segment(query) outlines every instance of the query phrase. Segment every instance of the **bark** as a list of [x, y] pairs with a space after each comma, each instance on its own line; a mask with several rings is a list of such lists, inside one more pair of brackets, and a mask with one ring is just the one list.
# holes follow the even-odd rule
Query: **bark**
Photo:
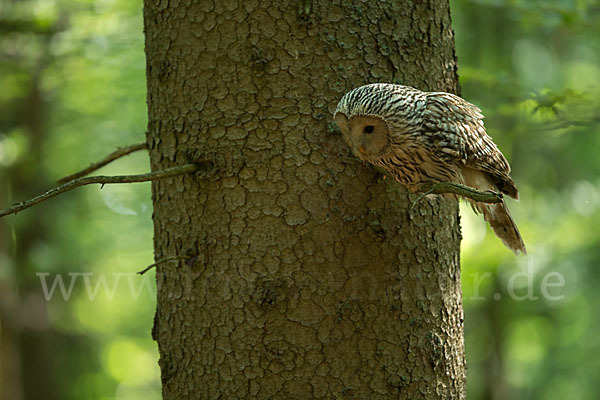
[[456, 92], [458, 87], [448, 1], [327, 2], [253, 1], [146, 1], [144, 12], [146, 40], [149, 121], [147, 137], [153, 171], [197, 160], [210, 160], [215, 166], [212, 175], [179, 177], [153, 183], [155, 259], [184, 255], [189, 260], [165, 262], [157, 266], [158, 301], [153, 334], [159, 348], [164, 398], [346, 398], [459, 399], [465, 396], [465, 369], [459, 263], [460, 228], [456, 201], [436, 197], [425, 199], [410, 210], [411, 198], [403, 187], [365, 165], [348, 160], [348, 149], [333, 126], [331, 114], [343, 93], [364, 83], [396, 81], [421, 88]]

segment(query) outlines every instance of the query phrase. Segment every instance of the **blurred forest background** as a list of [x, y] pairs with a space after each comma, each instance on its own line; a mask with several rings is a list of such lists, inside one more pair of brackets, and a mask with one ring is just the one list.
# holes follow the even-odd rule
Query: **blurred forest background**
[[[518, 0], [458, 0], [451, 2], [463, 97], [483, 108], [489, 132], [511, 163], [522, 201], [509, 204], [530, 252], [528, 256], [515, 258], [468, 207], [461, 206], [463, 233], [462, 259], [469, 399], [597, 399], [600, 388], [600, 272], [600, 64], [600, 3], [587, 0], [534, 1]], [[67, 194], [0, 221], [0, 391], [4, 399], [157, 399], [161, 398], [157, 348], [150, 335], [155, 306], [153, 270], [142, 277], [133, 274], [153, 262], [150, 184], [136, 184], [120, 186], [88, 187]], [[146, 124], [144, 43], [141, 1], [94, 0], [1, 0], [0, 5], [0, 209], [52, 187], [57, 179], [76, 171], [121, 146], [143, 141]], [[103, 174], [141, 173], [150, 169], [146, 154], [140, 151], [102, 169]], [[54, 279], [63, 278], [64, 288]]]

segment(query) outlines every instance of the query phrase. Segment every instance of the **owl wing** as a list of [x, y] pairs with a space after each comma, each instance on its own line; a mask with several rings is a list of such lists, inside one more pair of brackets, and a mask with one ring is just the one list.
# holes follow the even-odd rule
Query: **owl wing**
[[447, 161], [457, 161], [468, 167], [486, 172], [501, 191], [509, 196], [517, 198], [519, 193], [510, 175], [510, 166], [504, 156], [486, 132], [483, 121], [483, 116], [479, 108], [459, 97], [448, 93], [434, 92], [428, 93], [423, 115], [423, 125], [428, 142]]

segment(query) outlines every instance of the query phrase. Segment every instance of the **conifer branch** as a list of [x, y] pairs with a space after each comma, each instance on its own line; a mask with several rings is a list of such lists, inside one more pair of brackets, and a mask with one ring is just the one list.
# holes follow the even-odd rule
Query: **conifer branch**
[[201, 163], [192, 163], [183, 165], [149, 173], [133, 175], [107, 176], [98, 176], [79, 178], [68, 182], [45, 192], [29, 200], [14, 205], [4, 210], [0, 211], [0, 217], [17, 213], [49, 199], [53, 197], [81, 186], [93, 184], [99, 184], [103, 185], [108, 184], [144, 182], [158, 180], [198, 171], [204, 165]]
[[56, 182], [60, 185], [69, 182], [87, 175], [95, 171], [117, 159], [137, 151], [147, 149], [147, 145], [146, 142], [139, 143], [128, 146], [121, 148], [119, 148], [101, 160], [97, 162], [92, 164], [88, 167], [82, 170], [68, 176], [61, 178]]

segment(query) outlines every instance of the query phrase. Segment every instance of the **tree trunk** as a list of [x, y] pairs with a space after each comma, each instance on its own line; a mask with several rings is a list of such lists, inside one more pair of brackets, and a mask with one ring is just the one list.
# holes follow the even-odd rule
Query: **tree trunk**
[[332, 123], [332, 112], [343, 93], [364, 83], [396, 81], [426, 90], [458, 91], [453, 38], [447, 1], [344, 2], [276, 1], [146, 1], [144, 12], [146, 40], [149, 117], [148, 140], [153, 171], [197, 160], [209, 160], [216, 166], [210, 175], [178, 177], [153, 184], [156, 261], [172, 256], [188, 256], [188, 261], [168, 261], [157, 266], [158, 302], [153, 334], [159, 346], [164, 398], [342, 398], [462, 399], [465, 395], [465, 369], [459, 259], [460, 235], [457, 202], [439, 197], [423, 199], [411, 210], [411, 197], [401, 185], [348, 157], [348, 149]]

